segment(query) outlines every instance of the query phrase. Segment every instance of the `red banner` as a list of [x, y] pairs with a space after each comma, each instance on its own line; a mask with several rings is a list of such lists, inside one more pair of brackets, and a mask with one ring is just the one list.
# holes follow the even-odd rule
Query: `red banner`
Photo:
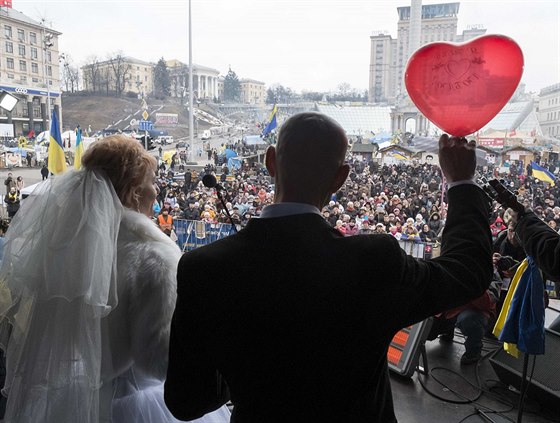
[[12, 8], [12, 0], [0, 0], [0, 7], [3, 7]]

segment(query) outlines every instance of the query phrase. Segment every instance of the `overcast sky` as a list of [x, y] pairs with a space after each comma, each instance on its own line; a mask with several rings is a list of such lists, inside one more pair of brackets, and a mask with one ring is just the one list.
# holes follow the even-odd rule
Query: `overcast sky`
[[[224, 75], [230, 66], [239, 76], [263, 81], [268, 86], [278, 82], [297, 91], [306, 90], [325, 91], [334, 90], [343, 81], [360, 90], [367, 90], [370, 38], [373, 31], [386, 30], [395, 38], [398, 18], [396, 7], [410, 5], [409, 1], [381, 0], [192, 0], [193, 32], [193, 63], [218, 69]], [[37, 20], [44, 18], [63, 34], [60, 39], [60, 50], [70, 55], [76, 64], [81, 65], [93, 54], [105, 59], [109, 53], [120, 51], [127, 55], [148, 61], [175, 58], [188, 63], [188, 0], [13, 0], [14, 8]], [[560, 0], [495, 1], [491, 0], [464, 0], [460, 2], [458, 33], [471, 24], [483, 24], [487, 32], [510, 36], [520, 44], [525, 56], [524, 80], [529, 91], [537, 91], [546, 86], [560, 82]], [[423, 4], [446, 3], [446, 1], [424, 1]]]

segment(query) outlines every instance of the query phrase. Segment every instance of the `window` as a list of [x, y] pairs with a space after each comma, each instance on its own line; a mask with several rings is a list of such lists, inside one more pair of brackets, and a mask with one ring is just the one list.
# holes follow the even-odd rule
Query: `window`
[[23, 29], [19, 29], [17, 30], [18, 32], [18, 40], [21, 41], [25, 41], [25, 33]]
[[37, 37], [36, 33], [32, 32], [30, 32], [29, 35], [29, 40], [31, 44], [37, 44]]
[[6, 41], [5, 48], [6, 46], [6, 53], [13, 53], [13, 43], [9, 41]]
[[8, 79], [14, 79], [14, 74], [12, 74], [8, 73]]
[[48, 66], [47, 68], [47, 72], [48, 76], [52, 76], [52, 66]]
[[36, 63], [32, 63], [32, 73], [38, 73], [38, 64]]
[[51, 51], [47, 51], [46, 54], [47, 52], [47, 60], [48, 62], [52, 62], [52, 56]]
[[20, 80], [22, 83], [26, 83], [27, 81], [27, 77], [26, 75], [22, 75], [20, 76]]
[[39, 79], [35, 77], [33, 77], [32, 80], [33, 83], [38, 83], [39, 81]]
[[31, 47], [31, 58], [34, 59], [38, 59], [38, 52], [37, 48], [33, 47]]
[[21, 56], [25, 56], [26, 51], [25, 50], [25, 45], [19, 44], [19, 55]]
[[14, 60], [11, 58], [7, 58], [7, 68], [10, 69], [14, 69]]
[[26, 72], [27, 70], [26, 61], [22, 60], [20, 60], [19, 63], [20, 71], [22, 71]]
[[12, 36], [12, 27], [7, 25], [5, 25], [5, 35], [6, 37], [11, 38]]

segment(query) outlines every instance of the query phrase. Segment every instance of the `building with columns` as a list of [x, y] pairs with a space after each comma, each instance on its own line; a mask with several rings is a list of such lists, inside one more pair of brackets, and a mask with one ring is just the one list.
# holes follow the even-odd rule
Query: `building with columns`
[[460, 34], [457, 34], [457, 25], [460, 2], [437, 4], [423, 5], [418, 1], [413, 1], [411, 6], [396, 8], [399, 18], [397, 28], [397, 38], [393, 39], [390, 35], [384, 32], [377, 32], [370, 36], [369, 100], [373, 103], [381, 103], [394, 105], [397, 101], [397, 97], [404, 97], [406, 93], [404, 82], [404, 71], [409, 57], [417, 48], [429, 43], [441, 41], [452, 42], [464, 42], [486, 33], [486, 29], [479, 25], [471, 25]]
[[[218, 89], [218, 80], [220, 72], [213, 68], [202, 66], [197, 64], [193, 64], [193, 84], [195, 97], [199, 100], [207, 100], [211, 101], [215, 99], [220, 99]], [[189, 66], [175, 59], [166, 61], [171, 81], [171, 96], [176, 97], [182, 97], [186, 96], [188, 92], [189, 74]]]
[[61, 109], [60, 72], [58, 38], [61, 33], [38, 22], [18, 11], [11, 8], [1, 8], [0, 13], [0, 90], [4, 90], [16, 96], [19, 100], [15, 108], [10, 113], [0, 109], [0, 123], [14, 124], [14, 136], [27, 135], [32, 131], [36, 134], [48, 129], [50, 120], [49, 111], [56, 110], [58, 118], [62, 122]]
[[266, 90], [265, 83], [260, 81], [255, 80], [246, 78], [239, 80], [241, 88], [240, 95], [240, 100], [242, 103], [254, 105], [264, 105], [266, 98]]

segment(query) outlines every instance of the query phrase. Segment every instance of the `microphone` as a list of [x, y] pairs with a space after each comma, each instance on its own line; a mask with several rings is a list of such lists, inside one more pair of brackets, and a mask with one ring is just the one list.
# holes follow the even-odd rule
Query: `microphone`
[[221, 189], [223, 188], [219, 185], [215, 176], [211, 174], [207, 174], [203, 176], [202, 181], [203, 185], [208, 188], [212, 188]]
[[203, 185], [208, 188], [215, 188], [218, 199], [220, 200], [228, 218], [232, 226], [233, 232], [237, 232], [236, 226], [228, 209], [225, 202], [223, 197], [220, 191], [224, 189], [220, 184], [219, 185], [215, 176], [211, 174], [207, 174], [203, 176], [202, 181]]

